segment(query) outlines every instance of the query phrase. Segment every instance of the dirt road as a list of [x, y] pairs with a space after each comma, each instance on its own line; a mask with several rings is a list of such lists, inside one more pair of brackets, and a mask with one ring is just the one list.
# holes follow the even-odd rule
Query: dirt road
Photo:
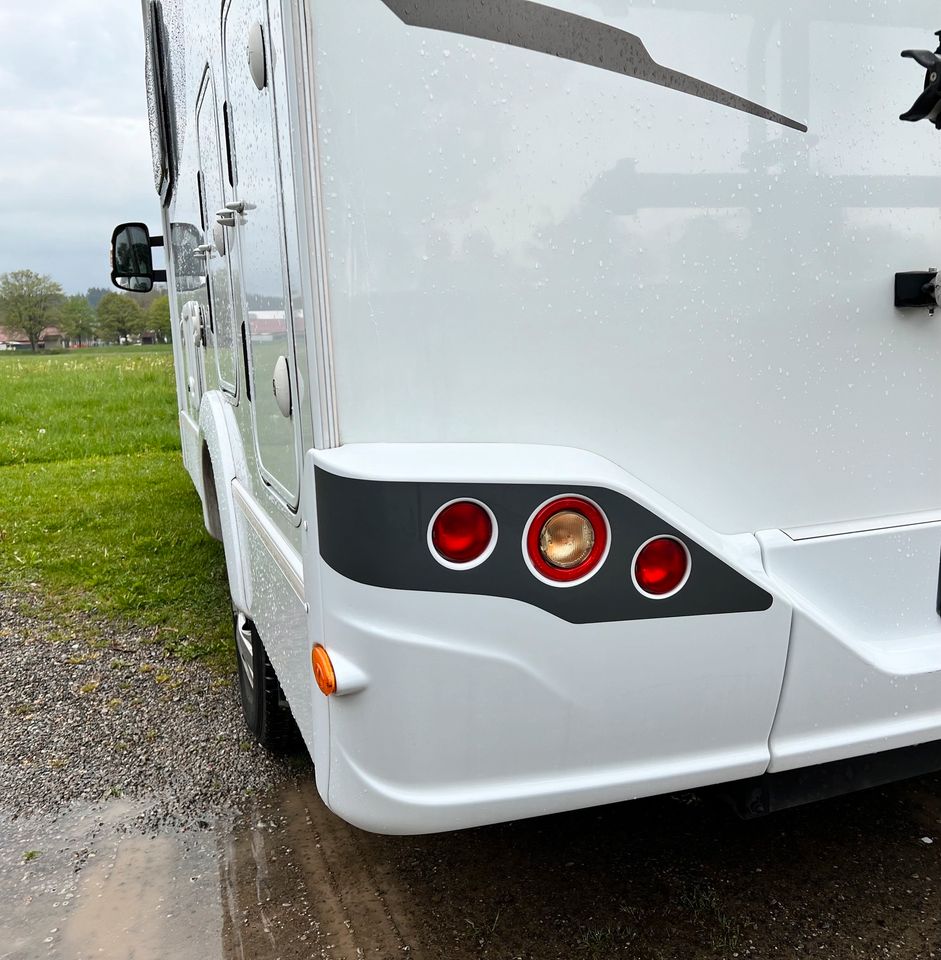
[[286, 783], [241, 818], [194, 830], [134, 831], [135, 806], [121, 799], [78, 809], [49, 824], [48, 819], [6, 821], [0, 851], [6, 866], [0, 876], [0, 958], [179, 960], [399, 957], [428, 958], [687, 958], [791, 956], [929, 958], [941, 943], [939, 780], [932, 778], [745, 824], [712, 806], [668, 798], [428, 838], [377, 838], [343, 824], [324, 808], [309, 780]]
[[246, 741], [231, 683], [168, 660], [144, 638], [125, 633], [59, 636], [7, 605], [0, 629], [0, 960], [261, 960], [390, 958], [528, 960], [690, 960], [739, 957], [930, 958], [941, 953], [941, 777], [932, 777], [744, 823], [717, 806], [688, 797], [658, 799], [434, 837], [380, 838], [347, 826], [326, 810], [316, 794], [308, 761], [277, 765]]

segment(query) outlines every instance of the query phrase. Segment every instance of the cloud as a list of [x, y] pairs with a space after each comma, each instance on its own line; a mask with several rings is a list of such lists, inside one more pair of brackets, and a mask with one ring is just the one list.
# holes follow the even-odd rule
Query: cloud
[[118, 221], [144, 219], [157, 228], [159, 209], [152, 182], [143, 70], [143, 33], [140, 6], [126, 0], [46, 0], [41, 4], [4, 5], [0, 17], [0, 273], [24, 267], [54, 276], [69, 292], [107, 283], [107, 246], [112, 228]]

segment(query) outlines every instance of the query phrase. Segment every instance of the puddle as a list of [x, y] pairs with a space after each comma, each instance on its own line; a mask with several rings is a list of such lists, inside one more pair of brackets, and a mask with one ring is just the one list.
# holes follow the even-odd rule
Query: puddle
[[378, 837], [350, 827], [326, 810], [309, 779], [277, 786], [243, 817], [145, 833], [154, 808], [117, 799], [71, 810], [53, 820], [0, 817], [0, 960], [364, 960], [368, 958], [585, 960], [687, 960], [803, 954], [846, 956], [891, 956], [900, 960], [930, 957], [941, 938], [941, 866], [937, 844], [924, 841], [941, 829], [938, 778], [896, 786], [746, 824], [686, 798], [665, 798], [431, 837]]
[[291, 958], [391, 956], [404, 946], [355, 854], [354, 831], [325, 810], [312, 784], [282, 786], [246, 816], [189, 829], [141, 833], [140, 824], [149, 822], [149, 805], [117, 800], [73, 808], [54, 818], [0, 818], [0, 960], [231, 960], [287, 960]]
[[219, 878], [219, 838], [213, 830], [145, 835], [133, 831], [133, 822], [143, 810], [124, 801], [72, 809], [51, 822], [31, 819], [1, 820], [0, 859], [5, 866], [0, 874], [0, 959], [35, 960], [48, 957], [75, 960], [167, 960], [206, 960], [221, 955], [222, 929]]

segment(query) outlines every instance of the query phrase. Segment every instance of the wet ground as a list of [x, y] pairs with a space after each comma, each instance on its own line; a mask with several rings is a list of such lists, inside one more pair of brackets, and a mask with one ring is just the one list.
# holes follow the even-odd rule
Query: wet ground
[[347, 825], [326, 810], [315, 791], [309, 760], [277, 763], [247, 740], [231, 680], [172, 659], [145, 634], [91, 621], [56, 627], [0, 596], [0, 960], [260, 960], [392, 958], [528, 960], [689, 960], [744, 957], [941, 958], [941, 777], [929, 777], [749, 822], [740, 821], [724, 808], [691, 796], [663, 798], [445, 835], [415, 838], [374, 837]]
[[0, 958], [179, 960], [400, 957], [443, 958], [520, 958], [933, 957], [941, 946], [941, 808], [938, 778], [925, 779], [745, 824], [691, 797], [660, 799], [422, 839], [376, 837], [347, 826], [327, 811], [304, 774], [278, 788], [239, 818], [142, 833], [136, 806], [120, 798], [75, 808], [57, 817], [5, 819], [0, 844]]

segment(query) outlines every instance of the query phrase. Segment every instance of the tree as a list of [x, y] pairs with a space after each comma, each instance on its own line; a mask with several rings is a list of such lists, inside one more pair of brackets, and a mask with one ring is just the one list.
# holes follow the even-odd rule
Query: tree
[[112, 341], [121, 341], [140, 331], [144, 315], [138, 306], [130, 296], [114, 293], [106, 293], [98, 304], [97, 313], [99, 333], [103, 338]]
[[151, 290], [145, 293], [141, 293], [132, 291], [129, 294], [143, 311], [148, 311], [153, 302], [167, 294], [167, 289], [165, 285], [161, 284], [155, 284]]
[[95, 314], [84, 295], [78, 294], [67, 298], [60, 308], [58, 314], [58, 322], [63, 331], [70, 339], [78, 342], [80, 346], [93, 338], [95, 332], [96, 320]]
[[147, 311], [146, 326], [155, 331], [160, 339], [169, 340], [171, 333], [171, 323], [169, 297], [165, 294], [152, 301]]
[[53, 321], [53, 315], [63, 296], [62, 287], [49, 276], [37, 274], [29, 270], [19, 270], [0, 275], [0, 321], [10, 328], [25, 335], [29, 340], [32, 350], [36, 350], [42, 331]]
[[93, 310], [96, 310], [102, 298], [112, 291], [108, 288], [93, 287], [88, 289], [85, 297], [88, 303]]

